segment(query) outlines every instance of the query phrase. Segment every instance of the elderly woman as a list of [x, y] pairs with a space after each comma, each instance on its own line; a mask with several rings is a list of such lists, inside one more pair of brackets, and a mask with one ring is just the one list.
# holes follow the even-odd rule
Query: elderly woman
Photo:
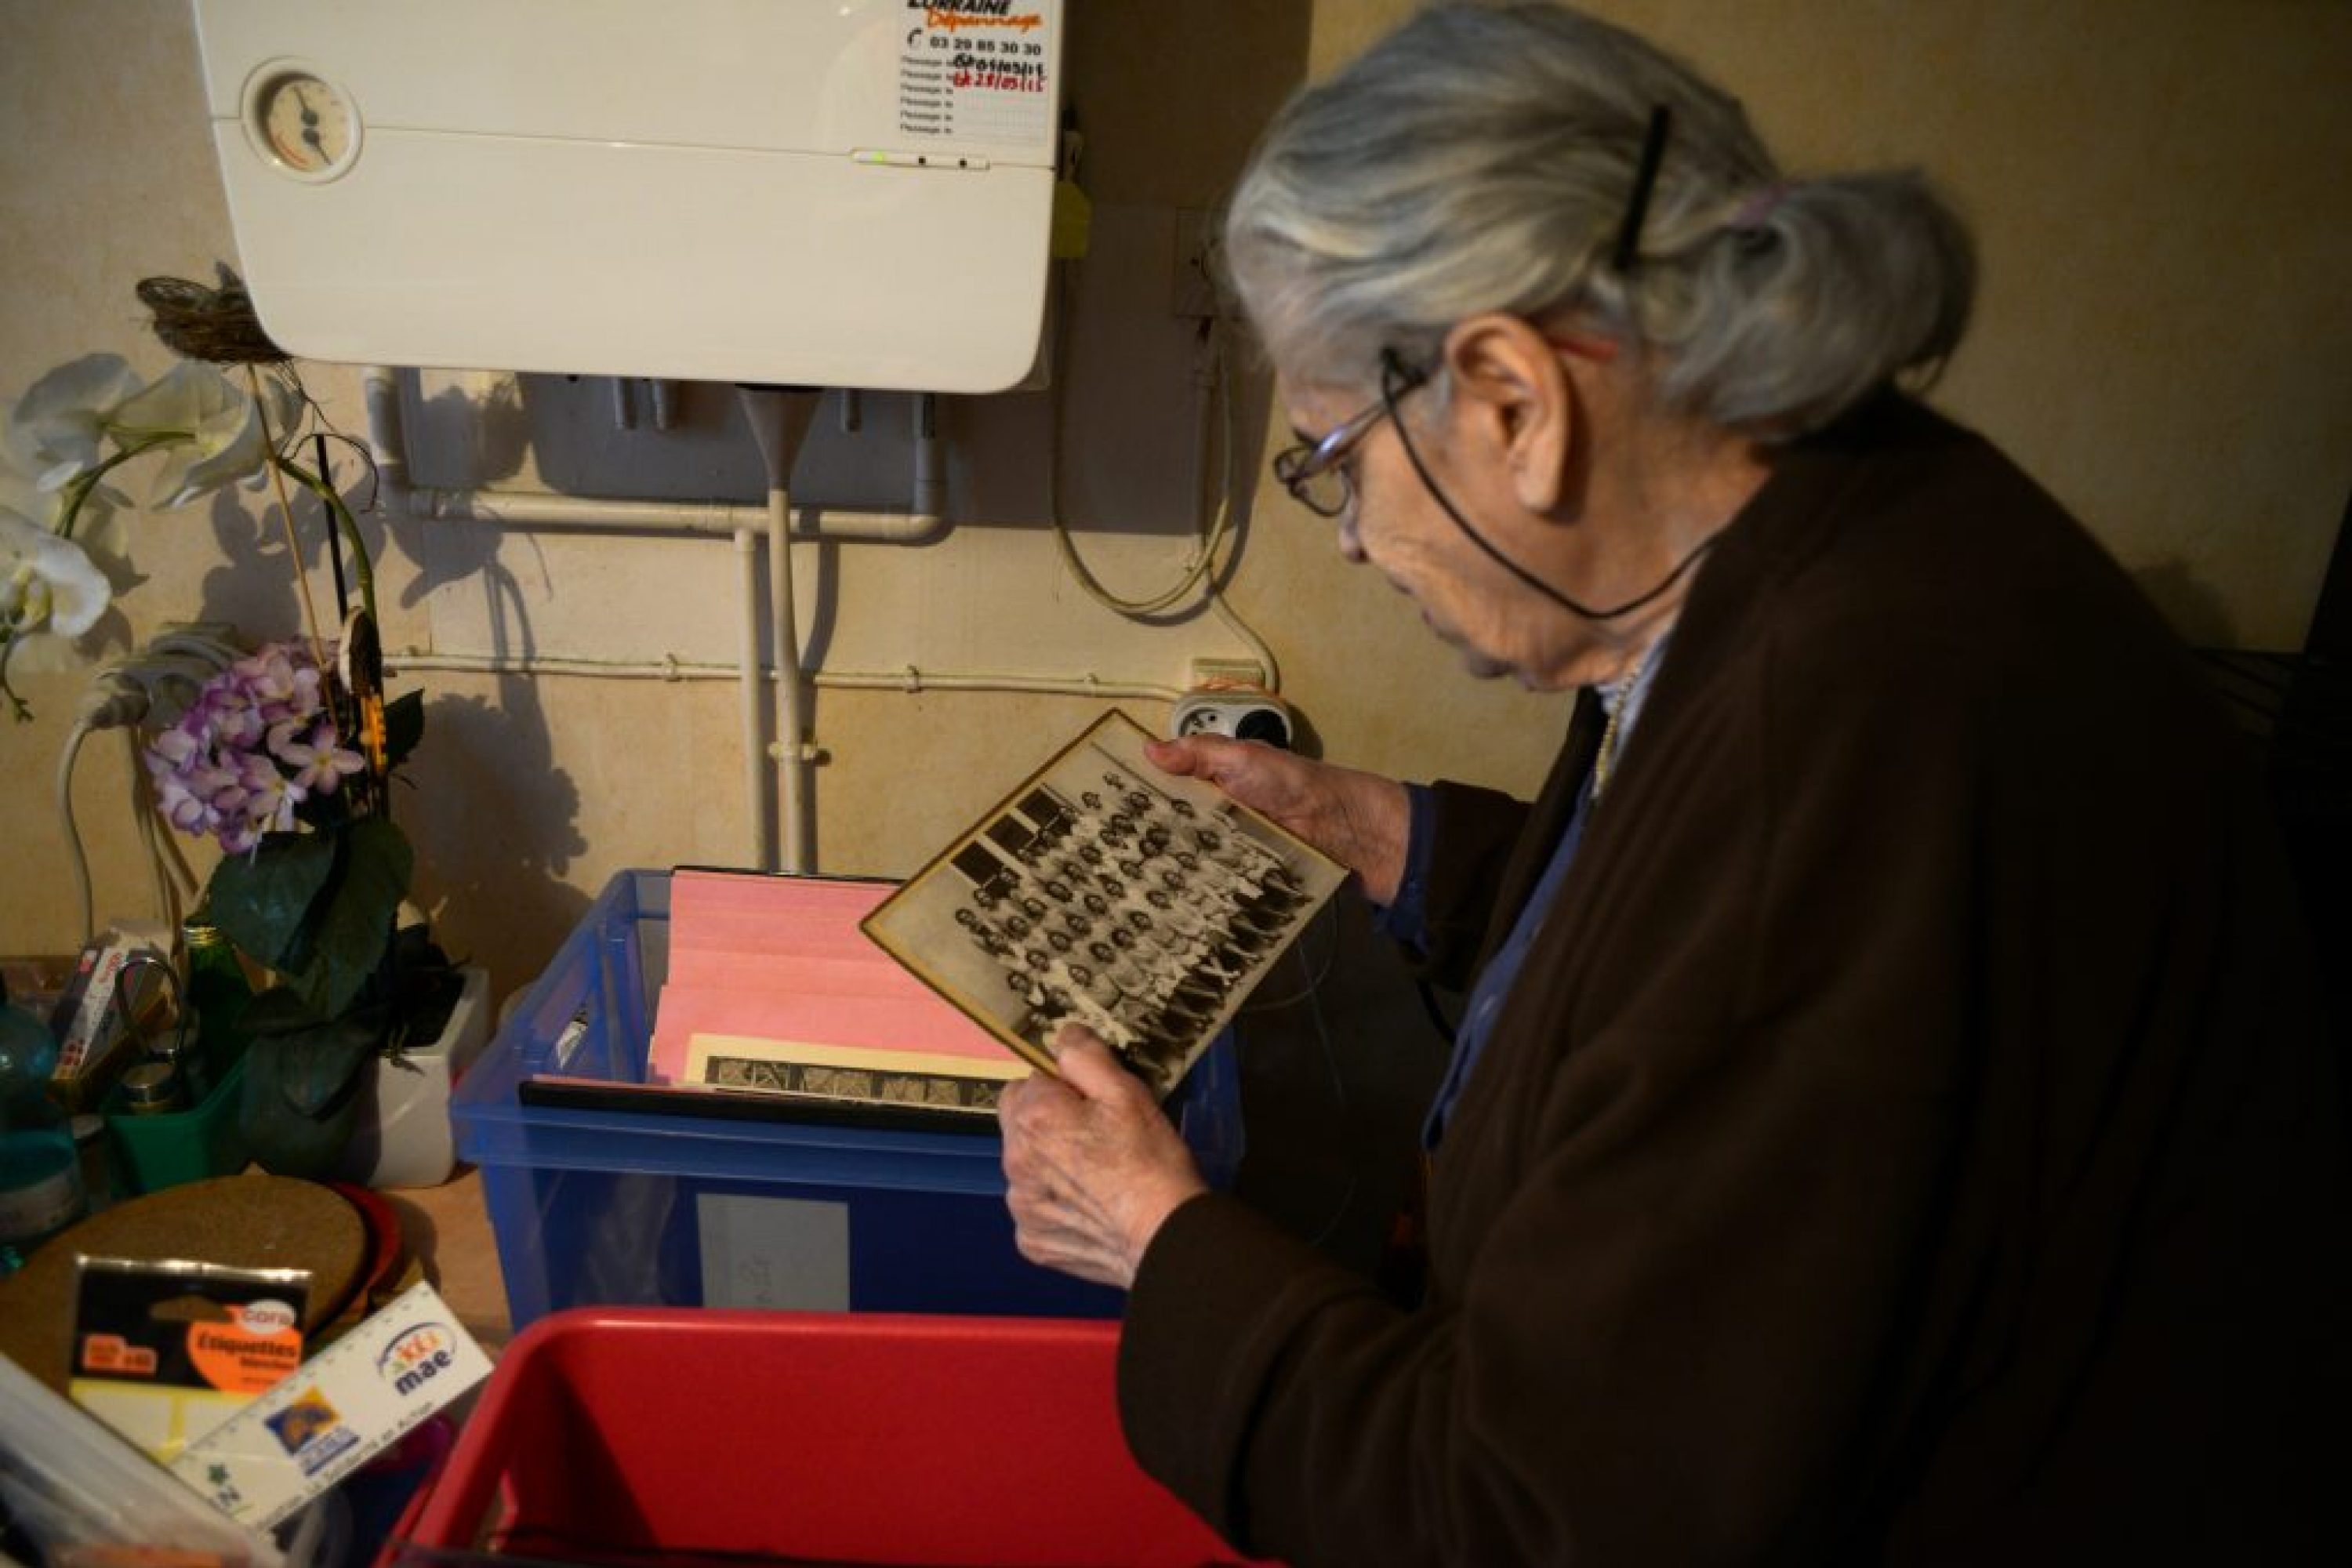
[[1453, 1063], [1429, 1116], [1425, 1285], [1398, 1300], [1202, 1183], [1146, 1092], [1073, 1032], [1055, 1077], [1014, 1086], [1002, 1102], [1011, 1207], [1027, 1257], [1129, 1289], [1118, 1395], [1136, 1455], [1239, 1546], [1300, 1563], [2308, 1560], [2341, 1519], [2347, 1311], [2340, 1103], [2309, 1011], [2309, 972], [2255, 782], [2185, 653], [2114, 563], [2015, 466], [1897, 390], [1954, 349], [1969, 309], [1972, 254], [1958, 221], [1912, 176], [1784, 177], [1732, 100], [1633, 36], [1545, 4], [1432, 8], [1282, 111], [1234, 196], [1226, 254], [1299, 437], [1275, 472], [1479, 672], [1577, 695], [1558, 764], [1531, 808], [1456, 784], [1415, 787], [1205, 736], [1156, 749], [1161, 768], [1208, 779], [1340, 858], [1428, 973], [1470, 992]]

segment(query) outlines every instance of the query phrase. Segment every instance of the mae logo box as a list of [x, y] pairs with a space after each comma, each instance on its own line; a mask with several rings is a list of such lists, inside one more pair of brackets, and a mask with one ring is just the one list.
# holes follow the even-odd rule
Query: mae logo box
[[421, 1282], [371, 1316], [237, 1415], [187, 1449], [172, 1466], [180, 1478], [240, 1522], [263, 1529], [278, 1523], [487, 1377], [492, 1363], [429, 1286]]
[[377, 1360], [378, 1375], [391, 1384], [395, 1394], [405, 1396], [422, 1389], [435, 1378], [450, 1373], [458, 1363], [457, 1335], [447, 1324], [429, 1321], [401, 1333]]

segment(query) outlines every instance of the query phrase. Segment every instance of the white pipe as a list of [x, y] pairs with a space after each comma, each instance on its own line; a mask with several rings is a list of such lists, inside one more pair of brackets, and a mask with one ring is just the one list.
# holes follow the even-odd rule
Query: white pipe
[[[369, 365], [362, 373], [369, 441], [380, 487], [379, 506], [396, 517], [488, 521], [522, 529], [676, 533], [686, 537], [732, 537], [741, 558], [753, 529], [765, 527], [775, 564], [770, 582], [782, 612], [774, 617], [780, 659], [788, 651], [793, 668], [788, 680], [762, 669], [757, 654], [757, 568], [746, 566], [737, 664], [690, 664], [673, 658], [634, 662], [404, 651], [386, 658], [394, 672], [423, 670], [666, 679], [735, 679], [741, 682], [748, 826], [758, 866], [772, 865], [775, 842], [760, 796], [763, 756], [755, 687], [762, 679], [777, 679], [779, 805], [787, 868], [805, 869], [809, 836], [802, 785], [815, 752], [804, 740], [804, 689], [980, 691], [1174, 702], [1182, 689], [1149, 683], [1104, 681], [1088, 671], [1072, 679], [969, 672], [800, 670], [792, 607], [790, 538], [924, 543], [944, 531], [944, 460], [934, 396], [917, 394], [912, 410], [914, 466], [910, 512], [802, 510], [793, 516], [787, 489], [772, 492], [767, 506], [634, 500], [526, 492], [411, 487], [398, 374], [392, 366]], [[856, 405], [844, 403], [845, 427], [855, 428]]]
[[[487, 489], [398, 489], [387, 483], [383, 487], [386, 506], [415, 520], [477, 521], [541, 530], [729, 536], [743, 527], [766, 528], [768, 508], [730, 503], [619, 500], [532, 492], [502, 492]], [[795, 538], [862, 542], [915, 543], [928, 541], [944, 531], [937, 512], [838, 511], [803, 506], [793, 518]]]
[[738, 387], [738, 395], [761, 455], [767, 480], [770, 605], [769, 633], [774, 651], [772, 663], [776, 672], [775, 717], [769, 753], [777, 761], [778, 823], [781, 869], [796, 873], [814, 870], [806, 799], [814, 751], [807, 742], [806, 685], [802, 666], [792, 567], [790, 480], [822, 395], [816, 388]]
[[760, 580], [758, 562], [759, 536], [750, 528], [739, 528], [734, 534], [740, 593], [739, 658], [736, 673], [739, 680], [743, 780], [751, 851], [749, 866], [765, 870], [774, 865], [774, 846], [766, 811], [761, 657], [758, 638]]
[[779, 482], [770, 489], [769, 576], [771, 597], [771, 631], [775, 651], [775, 725], [772, 751], [778, 763], [778, 805], [782, 869], [795, 874], [812, 870], [805, 784], [813, 758], [806, 744], [805, 685], [801, 661], [792, 563], [789, 491]]
[[[362, 373], [370, 445], [380, 486], [379, 504], [388, 512], [422, 521], [467, 521], [582, 531], [670, 531], [726, 537], [743, 526], [765, 527], [766, 507], [718, 502], [647, 501], [475, 489], [411, 488], [398, 375], [394, 367], [370, 364]], [[793, 521], [796, 537], [898, 543], [926, 542], [944, 531], [944, 458], [936, 433], [935, 401], [929, 395], [916, 395], [912, 508], [907, 512], [802, 507]]]
[[1108, 681], [1088, 673], [1072, 679], [1003, 675], [928, 672], [911, 666], [898, 671], [819, 671], [812, 678], [814, 685], [827, 689], [889, 690], [916, 694], [925, 690], [982, 691], [1068, 696], [1096, 699], [1129, 698], [1173, 702], [1185, 694], [1182, 689], [1149, 683]]
[[928, 393], [916, 395], [913, 409], [915, 446], [915, 473], [911, 506], [918, 515], [937, 515], [943, 512], [945, 491], [943, 449], [937, 437], [936, 397]]
[[362, 366], [362, 379], [370, 448], [378, 481], [384, 489], [398, 494], [408, 490], [409, 476], [403, 410], [396, 371], [387, 365]]
[[[808, 846], [803, 788], [812, 752], [804, 747], [796, 637], [791, 626], [790, 541], [793, 535], [844, 541], [923, 543], [945, 531], [943, 460], [937, 439], [934, 399], [922, 394], [913, 403], [913, 510], [904, 513], [803, 509], [796, 527], [788, 499], [772, 492], [790, 477], [788, 456], [777, 479], [777, 453], [763, 450], [773, 482], [767, 506], [758, 510], [722, 503], [663, 503], [602, 498], [411, 487], [398, 372], [388, 365], [366, 365], [361, 370], [368, 437], [379, 483], [378, 505], [394, 517], [493, 521], [511, 526], [585, 531], [669, 531], [735, 538], [740, 553], [746, 531], [763, 523], [768, 528], [782, 613], [774, 622], [781, 647], [795, 666], [795, 679], [779, 682], [779, 816], [789, 869], [805, 869]], [[741, 610], [740, 677], [746, 687], [745, 754], [748, 829], [762, 868], [774, 864], [774, 841], [754, 778], [764, 763], [751, 695], [759, 680], [756, 583], [748, 582]], [[654, 386], [656, 426], [667, 430], [675, 409], [675, 387]], [[634, 422], [634, 400], [626, 383], [616, 379], [614, 393], [625, 424]], [[808, 422], [803, 415], [789, 446], [795, 455]], [[855, 396], [844, 404], [845, 419], [856, 420]], [[744, 405], [760, 432], [751, 393]], [[805, 414], [813, 415], [817, 395], [807, 394]]]
[[[973, 691], [1173, 701], [1185, 694], [1182, 688], [1150, 683], [1108, 680], [1089, 673], [1066, 677], [930, 670], [910, 666], [896, 670], [818, 670], [803, 674], [817, 689], [887, 690], [916, 694], [928, 690]], [[740, 679], [740, 666], [730, 663], [688, 661], [670, 657], [660, 660], [611, 661], [555, 657], [446, 653], [412, 649], [386, 653], [386, 668], [395, 675], [426, 671], [456, 673], [654, 679], [668, 682]], [[762, 670], [761, 679], [772, 679], [772, 672]]]

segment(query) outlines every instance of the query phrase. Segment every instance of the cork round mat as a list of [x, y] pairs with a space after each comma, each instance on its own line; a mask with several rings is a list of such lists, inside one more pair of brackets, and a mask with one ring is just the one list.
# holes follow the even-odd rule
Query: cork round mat
[[303, 1325], [307, 1335], [341, 1313], [368, 1259], [371, 1237], [358, 1209], [335, 1191], [316, 1183], [255, 1173], [183, 1184], [117, 1204], [47, 1241], [17, 1273], [0, 1282], [0, 1351], [61, 1394], [68, 1387], [79, 1255], [148, 1260], [186, 1259], [241, 1268], [291, 1268], [310, 1269], [312, 1279]]

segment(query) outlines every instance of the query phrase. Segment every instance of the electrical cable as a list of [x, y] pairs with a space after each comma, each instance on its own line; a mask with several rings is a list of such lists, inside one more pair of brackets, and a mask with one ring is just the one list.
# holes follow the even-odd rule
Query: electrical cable
[[[1240, 1010], [1244, 1014], [1265, 1012], [1291, 1007], [1310, 997], [1328, 977], [1336, 962], [1340, 941], [1335, 903], [1327, 902], [1318, 912], [1306, 930], [1301, 931], [1292, 950], [1299, 955], [1302, 969], [1307, 972], [1304, 988], [1270, 1001], [1252, 1000]], [[1318, 970], [1307, 962], [1306, 955], [1307, 940], [1318, 925], [1331, 934]]]
[[[1131, 619], [1157, 615], [1181, 601], [1211, 570], [1230, 520], [1230, 485], [1223, 487], [1213, 526], [1202, 531], [1202, 541], [1182, 577], [1162, 593], [1131, 599], [1108, 590], [1084, 560], [1061, 513], [1059, 480], [1075, 321], [1077, 259], [1057, 261], [1055, 278], [1055, 336], [1052, 356], [1046, 466], [1046, 514], [1060, 556], [1083, 591], [1103, 606]], [[1076, 128], [1075, 111], [1066, 110], [1060, 142], [1058, 177], [1074, 184], [1078, 178], [1084, 139]], [[1212, 352], [1221, 354], [1213, 315], [1208, 324]], [[1223, 388], [1221, 376], [1213, 384], [1213, 392]], [[1194, 510], [1197, 523], [1199, 508], [1196, 495]]]
[[1265, 675], [1264, 689], [1268, 695], [1279, 695], [1281, 678], [1279, 663], [1270, 646], [1232, 609], [1223, 591], [1213, 584], [1209, 603], [1212, 609], [1225, 625], [1249, 647], [1261, 664]]
[[[202, 885], [179, 846], [176, 834], [168, 830], [168, 824], [162, 824], [159, 816], [159, 825], [167, 829], [159, 835], [169, 861], [168, 868], [175, 886], [181, 890], [184, 908], [193, 910], [201, 900]], [[153, 809], [152, 798], [149, 805]]]
[[73, 813], [72, 783], [78, 752], [92, 729], [88, 721], [78, 721], [68, 738], [57, 779], [57, 799], [80, 911], [81, 942], [85, 944], [95, 937], [94, 903], [88, 861]]
[[[1220, 530], [1228, 528], [1241, 492], [1239, 420], [1236, 374], [1226, 348], [1221, 318], [1213, 318], [1210, 324], [1213, 353], [1212, 367], [1216, 378], [1222, 415], [1221, 463], [1218, 516]], [[1207, 602], [1215, 615], [1255, 654], [1265, 674], [1264, 689], [1269, 694], [1278, 694], [1281, 688], [1280, 664], [1270, 645], [1234, 609], [1224, 593], [1224, 574], [1213, 572], [1207, 580]], [[1205, 551], [1213, 559], [1215, 548], [1210, 545]]]
[[[1056, 283], [1058, 321], [1046, 466], [1047, 515], [1060, 557], [1083, 592], [1108, 609], [1130, 619], [1147, 619], [1165, 613], [1198, 590], [1223, 624], [1248, 647], [1265, 672], [1265, 690], [1276, 694], [1280, 689], [1279, 663], [1268, 643], [1233, 608], [1223, 592], [1219, 557], [1235, 533], [1234, 522], [1238, 494], [1238, 398], [1222, 318], [1213, 314], [1203, 323], [1202, 340], [1208, 363], [1208, 397], [1202, 418], [1202, 467], [1207, 466], [1208, 433], [1214, 430], [1214, 446], [1222, 460], [1214, 508], [1181, 578], [1159, 594], [1131, 598], [1112, 592], [1086, 563], [1061, 512], [1059, 479], [1069, 373], [1068, 360], [1075, 310], [1076, 261], [1064, 261]], [[1196, 518], [1203, 509], [1196, 497]]]
[[[1133, 619], [1161, 613], [1185, 599], [1214, 567], [1217, 551], [1229, 531], [1231, 514], [1229, 487], [1222, 487], [1213, 521], [1198, 533], [1199, 542], [1181, 578], [1160, 593], [1131, 598], [1112, 592], [1085, 562], [1061, 513], [1059, 476], [1067, 400], [1070, 345], [1073, 335], [1076, 261], [1063, 261], [1056, 283], [1058, 318], [1046, 467], [1047, 514], [1060, 556], [1087, 595], [1112, 611]], [[1223, 394], [1223, 378], [1219, 374], [1212, 378], [1213, 404], [1231, 404]], [[1209, 335], [1213, 360], [1223, 357], [1213, 321]]]
[[142, 726], [172, 716], [181, 690], [190, 690], [234, 660], [237, 651], [217, 629], [200, 624], [176, 624], [158, 632], [142, 656], [103, 668], [85, 690], [59, 765], [55, 794], [80, 912], [83, 942], [96, 935], [94, 896], [86, 849], [75, 817], [72, 787], [79, 750], [89, 735], [104, 729], [120, 729], [124, 736], [130, 766], [130, 808], [160, 913], [175, 925], [201, 886], [166, 825], [156, 813], [142, 758]]
[[[1342, 940], [1335, 905], [1327, 904], [1287, 952], [1297, 957], [1306, 980], [1303, 988], [1271, 1002], [1254, 1001], [1240, 1009], [1235, 1024], [1243, 1017], [1307, 1004], [1333, 1097], [1333, 1124], [1340, 1131], [1343, 1148], [1347, 1142], [1351, 1105], [1334, 1045], [1319, 1005], [1319, 990], [1334, 968]], [[1350, 1161], [1347, 1183], [1338, 1202], [1309, 1243], [1319, 1247], [1333, 1236], [1356, 1198], [1361, 1178]], [[1331, 935], [1319, 968], [1308, 961], [1307, 940], [1318, 921]]]
[[139, 731], [127, 727], [122, 730], [131, 771], [130, 805], [154, 893], [157, 914], [174, 931], [179, 927], [182, 913], [176, 887], [171, 880], [160, 838], [159, 828], [143, 783]]
[[[1349, 1125], [1352, 1118], [1351, 1107], [1334, 1047], [1320, 1007], [1318, 985], [1311, 983], [1305, 994], [1332, 1088], [1335, 1104], [1335, 1120], [1346, 1144]], [[1352, 1160], [1348, 1163], [1348, 1181], [1328, 1220], [1309, 1243], [1318, 1247], [1331, 1238], [1355, 1201], [1361, 1180]], [[1335, 924], [1334, 953], [1338, 946]]]

